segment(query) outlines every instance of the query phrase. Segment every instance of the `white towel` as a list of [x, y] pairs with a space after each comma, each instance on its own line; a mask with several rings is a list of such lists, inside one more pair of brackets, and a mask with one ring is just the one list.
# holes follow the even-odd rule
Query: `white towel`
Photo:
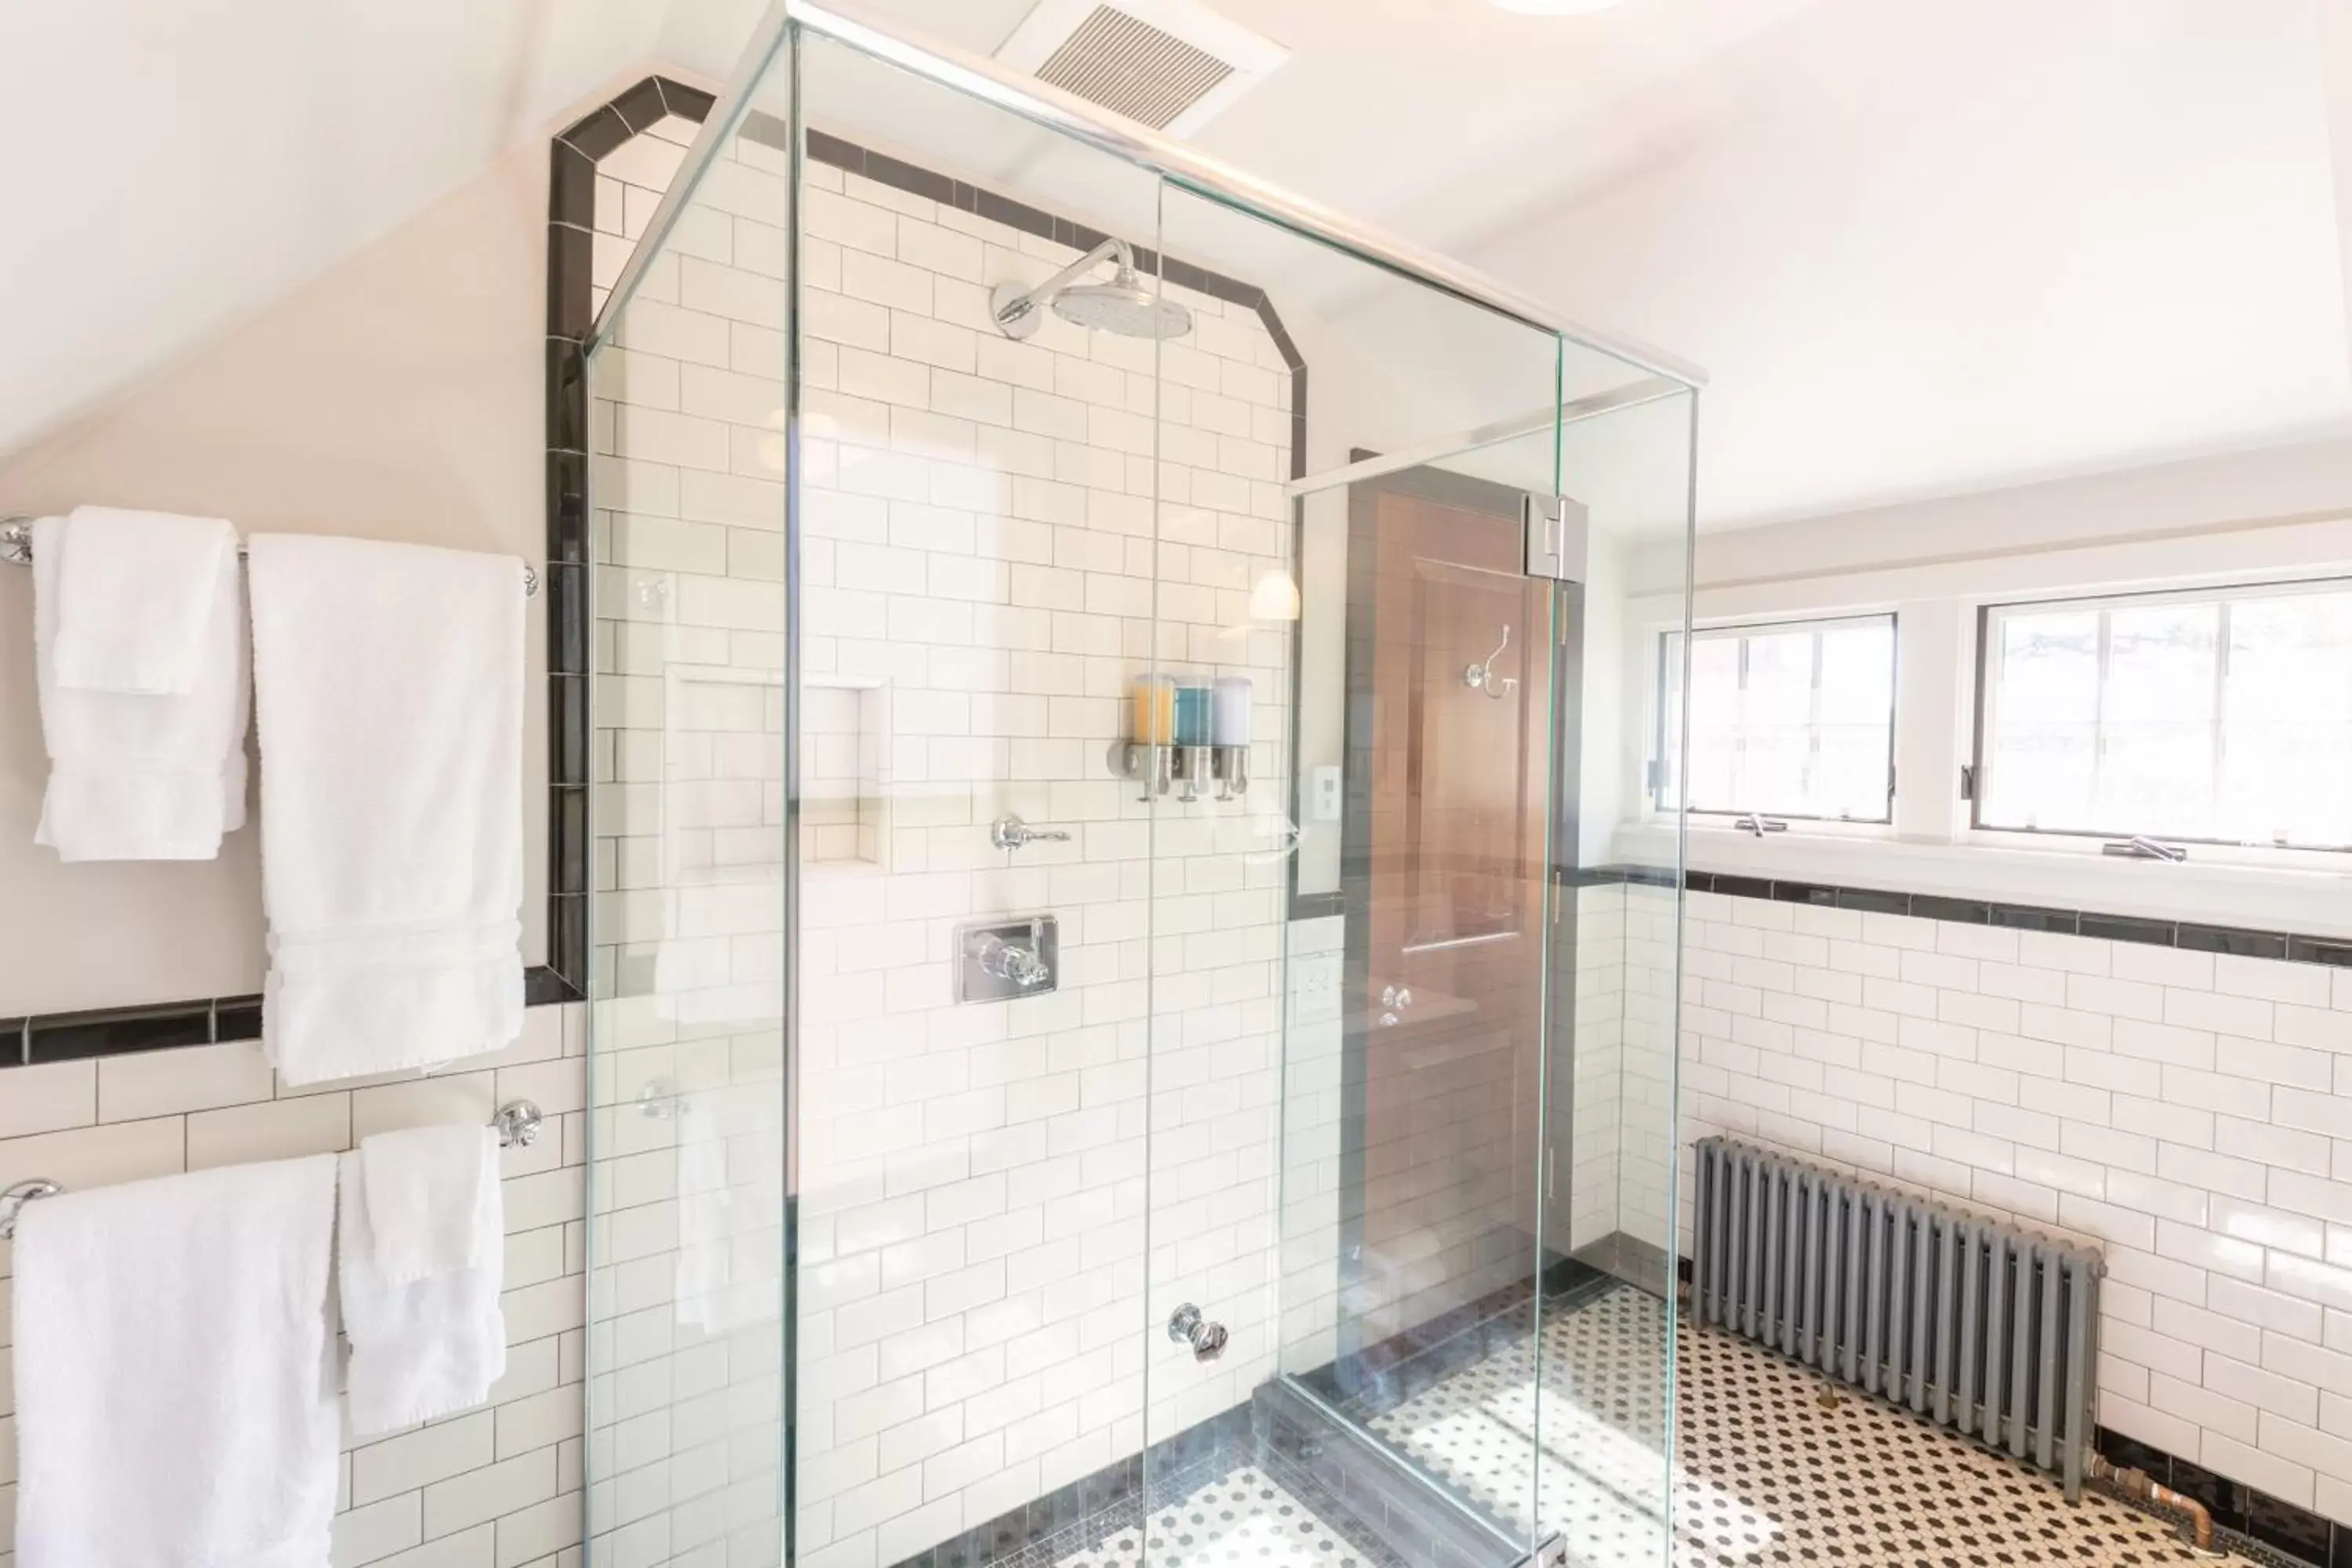
[[14, 1250], [19, 1487], [16, 1549], [20, 1568], [173, 1568], [234, 1563], [245, 1568], [321, 1568], [329, 1560], [340, 1442], [326, 1311], [337, 1161], [325, 1156], [225, 1168], [58, 1195], [25, 1206]]
[[53, 654], [58, 684], [66, 689], [149, 694], [185, 694], [195, 689], [208, 633], [216, 620], [216, 582], [236, 569], [236, 531], [227, 521], [83, 506], [69, 515], [65, 531], [68, 545], [58, 575], [59, 619]]
[[[106, 602], [100, 593], [79, 601], [68, 586], [85, 553], [104, 560], [116, 553], [110, 535], [83, 526], [80, 512], [70, 518], [44, 518], [34, 523], [36, 679], [50, 772], [36, 839], [68, 861], [213, 858], [225, 833], [242, 827], [246, 816], [247, 694], [247, 657], [233, 540], [213, 557], [208, 578], [181, 584], [204, 609], [192, 642], [178, 663], [186, 689], [172, 694], [74, 688], [59, 673], [62, 651], [74, 645], [86, 604]], [[80, 640], [101, 644], [117, 627], [100, 625]]]
[[499, 1144], [495, 1128], [450, 1123], [367, 1136], [359, 1149], [369, 1192], [368, 1211], [374, 1268], [387, 1283], [398, 1284], [476, 1268], [499, 1233], [494, 1224], [485, 1224], [478, 1199], [484, 1181], [497, 1181]]
[[260, 533], [247, 542], [262, 773], [263, 886], [271, 965], [264, 988], [264, 1047], [282, 1076], [294, 1084], [428, 1066], [506, 1047], [521, 1034], [523, 570], [513, 557], [341, 539]]
[[[387, 1238], [373, 1224], [375, 1214], [414, 1206], [404, 1187], [437, 1185], [426, 1164], [442, 1145], [428, 1129], [369, 1138], [362, 1146], [388, 1145], [373, 1161], [362, 1151], [341, 1155], [338, 1259], [343, 1325], [352, 1347], [345, 1383], [351, 1430], [357, 1437], [394, 1430], [484, 1403], [506, 1366], [506, 1329], [499, 1300], [503, 1280], [503, 1209], [496, 1155], [477, 1163], [478, 1178], [462, 1200], [467, 1227], [488, 1239], [474, 1265], [401, 1282], [387, 1279], [377, 1263]], [[482, 1128], [480, 1136], [495, 1143], [495, 1132]]]

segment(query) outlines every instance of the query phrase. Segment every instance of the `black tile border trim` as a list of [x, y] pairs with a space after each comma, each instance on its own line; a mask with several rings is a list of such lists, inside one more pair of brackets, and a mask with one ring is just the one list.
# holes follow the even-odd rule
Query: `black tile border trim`
[[[2216, 1525], [2217, 1545], [2263, 1560], [2276, 1559], [2324, 1568], [2352, 1568], [2352, 1526], [2333, 1521], [2323, 1515], [2227, 1478], [2156, 1447], [2100, 1426], [2095, 1427], [2093, 1447], [2116, 1466], [2140, 1469], [2156, 1480], [2205, 1504]], [[2177, 1522], [2178, 1516], [2156, 1510], [2146, 1510], [2156, 1517]], [[2256, 1550], [2243, 1552], [2248, 1542]]]
[[[262, 997], [254, 994], [206, 999], [58, 1013], [0, 1019], [0, 1069], [201, 1046], [260, 1040]], [[566, 982], [546, 965], [526, 967], [523, 975], [526, 1005], [541, 1005], [577, 999]]]
[[[1679, 879], [1685, 889], [1867, 913], [1883, 913], [2025, 931], [2039, 931], [2352, 969], [2352, 938], [2238, 928], [1987, 900], [1692, 870]], [[1673, 872], [1641, 867], [1580, 868], [1564, 875], [1575, 886], [1622, 883], [1671, 887], [1676, 883]]]

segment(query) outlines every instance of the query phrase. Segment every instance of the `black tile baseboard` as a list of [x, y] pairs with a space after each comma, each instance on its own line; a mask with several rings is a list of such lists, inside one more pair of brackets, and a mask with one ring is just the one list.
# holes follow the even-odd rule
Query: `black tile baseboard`
[[2274, 1557], [2319, 1568], [2352, 1568], [2352, 1526], [2336, 1523], [2321, 1514], [2226, 1478], [2156, 1447], [2101, 1426], [2095, 1429], [2094, 1448], [2117, 1467], [2140, 1469], [2157, 1481], [2196, 1500], [2208, 1509], [2217, 1528], [2217, 1545], [2242, 1552], [2249, 1542], [2258, 1550], [2244, 1553], [2259, 1560]]

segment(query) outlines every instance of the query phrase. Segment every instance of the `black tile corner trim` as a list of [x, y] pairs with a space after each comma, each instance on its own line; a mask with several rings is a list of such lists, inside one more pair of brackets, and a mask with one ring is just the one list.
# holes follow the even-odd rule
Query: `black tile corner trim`
[[[1928, 893], [1846, 887], [1688, 869], [1682, 878], [1686, 890], [1885, 914], [2140, 943], [2231, 955], [2352, 968], [2352, 939], [2169, 921], [2098, 912], [2009, 904]], [[1580, 880], [1658, 880], [1661, 874], [1643, 868], [1612, 867], [1575, 873]]]
[[710, 94], [663, 77], [649, 75], [560, 133], [551, 144], [546, 353], [546, 534], [543, 559], [548, 671], [548, 757], [550, 768], [548, 963], [526, 971], [526, 1000], [532, 1005], [569, 1001], [584, 996], [589, 960], [586, 908], [593, 849], [586, 805], [591, 736], [587, 689], [591, 654], [584, 573], [590, 559], [588, 493], [590, 395], [583, 343], [594, 323], [592, 284], [596, 163], [669, 114], [702, 121], [714, 104]]

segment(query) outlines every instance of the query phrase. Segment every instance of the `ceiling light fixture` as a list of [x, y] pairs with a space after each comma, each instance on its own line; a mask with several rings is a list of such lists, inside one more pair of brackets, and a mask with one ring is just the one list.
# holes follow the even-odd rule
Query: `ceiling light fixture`
[[1490, 0], [1498, 8], [1520, 14], [1544, 16], [1576, 16], [1600, 12], [1624, 4], [1626, 0]]

